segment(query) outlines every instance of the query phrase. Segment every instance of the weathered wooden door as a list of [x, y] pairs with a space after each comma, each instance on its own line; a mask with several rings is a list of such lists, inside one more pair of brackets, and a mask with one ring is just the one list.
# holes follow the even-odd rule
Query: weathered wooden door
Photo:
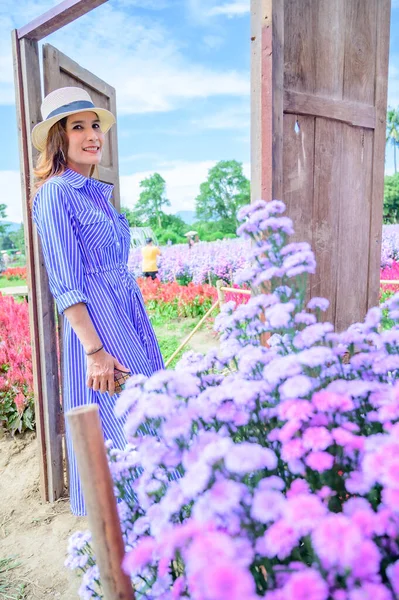
[[294, 223], [297, 239], [310, 242], [316, 255], [317, 271], [310, 281], [310, 293], [314, 296], [326, 296], [331, 303], [327, 316], [339, 331], [364, 318], [367, 308], [378, 303], [382, 218], [390, 10], [390, 0], [252, 0], [253, 88], [253, 188], [255, 197], [284, 199]]
[[[116, 96], [114, 88], [49, 44], [44, 44], [43, 49], [43, 63], [44, 91], [45, 95], [56, 89], [63, 87], [81, 87], [87, 91], [96, 105], [109, 110], [116, 115]], [[120, 205], [119, 172], [118, 167], [117, 134], [117, 127], [113, 126], [106, 137], [101, 164], [99, 168], [99, 178], [103, 181], [114, 185], [113, 201], [115, 206], [119, 211]]]

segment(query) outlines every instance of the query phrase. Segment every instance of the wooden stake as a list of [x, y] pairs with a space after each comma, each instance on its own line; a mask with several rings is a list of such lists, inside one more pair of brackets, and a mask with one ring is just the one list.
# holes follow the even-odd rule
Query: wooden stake
[[70, 410], [66, 416], [70, 426], [74, 450], [77, 458], [78, 468], [87, 509], [88, 519], [93, 541], [93, 547], [98, 567], [105, 600], [135, 600], [131, 579], [122, 570], [121, 565], [124, 554], [124, 546], [113, 488], [113, 484], [107, 458], [101, 424], [97, 405], [89, 405]]
[[224, 283], [222, 280], [218, 280], [216, 283], [217, 292], [220, 310], [225, 302], [225, 294], [223, 290]]

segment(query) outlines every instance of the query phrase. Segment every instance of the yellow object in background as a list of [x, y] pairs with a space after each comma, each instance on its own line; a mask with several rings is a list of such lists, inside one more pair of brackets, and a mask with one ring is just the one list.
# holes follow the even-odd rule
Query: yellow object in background
[[148, 245], [141, 248], [143, 261], [142, 264], [142, 269], [143, 273], [149, 272], [153, 272], [158, 271], [157, 260], [157, 256], [161, 254], [160, 250], [157, 246]]

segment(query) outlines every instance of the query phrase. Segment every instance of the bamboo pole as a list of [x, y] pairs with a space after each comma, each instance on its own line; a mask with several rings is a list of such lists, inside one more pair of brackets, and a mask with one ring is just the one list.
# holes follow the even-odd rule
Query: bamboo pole
[[121, 565], [124, 554], [124, 546], [113, 488], [113, 484], [107, 458], [101, 424], [97, 405], [89, 405], [73, 409], [66, 414], [70, 428], [85, 500], [87, 509], [88, 519], [93, 541], [93, 547], [98, 567], [105, 600], [135, 600], [131, 579], [122, 571]]
[[244, 295], [252, 295], [252, 291], [250, 290], [236, 288], [222, 287], [221, 286], [220, 291], [225, 293], [226, 292], [234, 293]]
[[165, 367], [168, 367], [173, 360], [181, 351], [191, 339], [193, 336], [199, 329], [205, 321], [219, 304], [219, 300], [217, 300], [204, 316], [201, 319], [196, 326], [180, 345], [177, 349], [166, 362]]
[[399, 280], [381, 280], [380, 283], [381, 284], [395, 285], [399, 285]]

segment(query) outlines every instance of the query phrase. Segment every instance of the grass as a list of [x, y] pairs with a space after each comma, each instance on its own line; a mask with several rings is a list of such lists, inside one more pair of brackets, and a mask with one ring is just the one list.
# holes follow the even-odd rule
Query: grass
[[27, 285], [26, 280], [18, 279], [10, 280], [5, 277], [0, 277], [0, 288], [17, 287], [25, 286]]
[[[159, 319], [151, 321], [155, 331], [164, 361], [166, 362], [179, 346], [184, 339], [194, 327], [197, 320], [193, 319], [173, 320], [172, 322], [166, 323]], [[169, 366], [169, 368], [173, 368], [180, 359], [182, 355], [190, 349], [190, 345], [187, 345], [176, 357]]]
[[26, 584], [24, 583], [18, 582], [14, 575], [14, 571], [20, 566], [20, 563], [15, 562], [14, 558], [8, 558], [4, 559], [0, 559], [0, 600], [23, 600], [27, 598], [26, 593]]

